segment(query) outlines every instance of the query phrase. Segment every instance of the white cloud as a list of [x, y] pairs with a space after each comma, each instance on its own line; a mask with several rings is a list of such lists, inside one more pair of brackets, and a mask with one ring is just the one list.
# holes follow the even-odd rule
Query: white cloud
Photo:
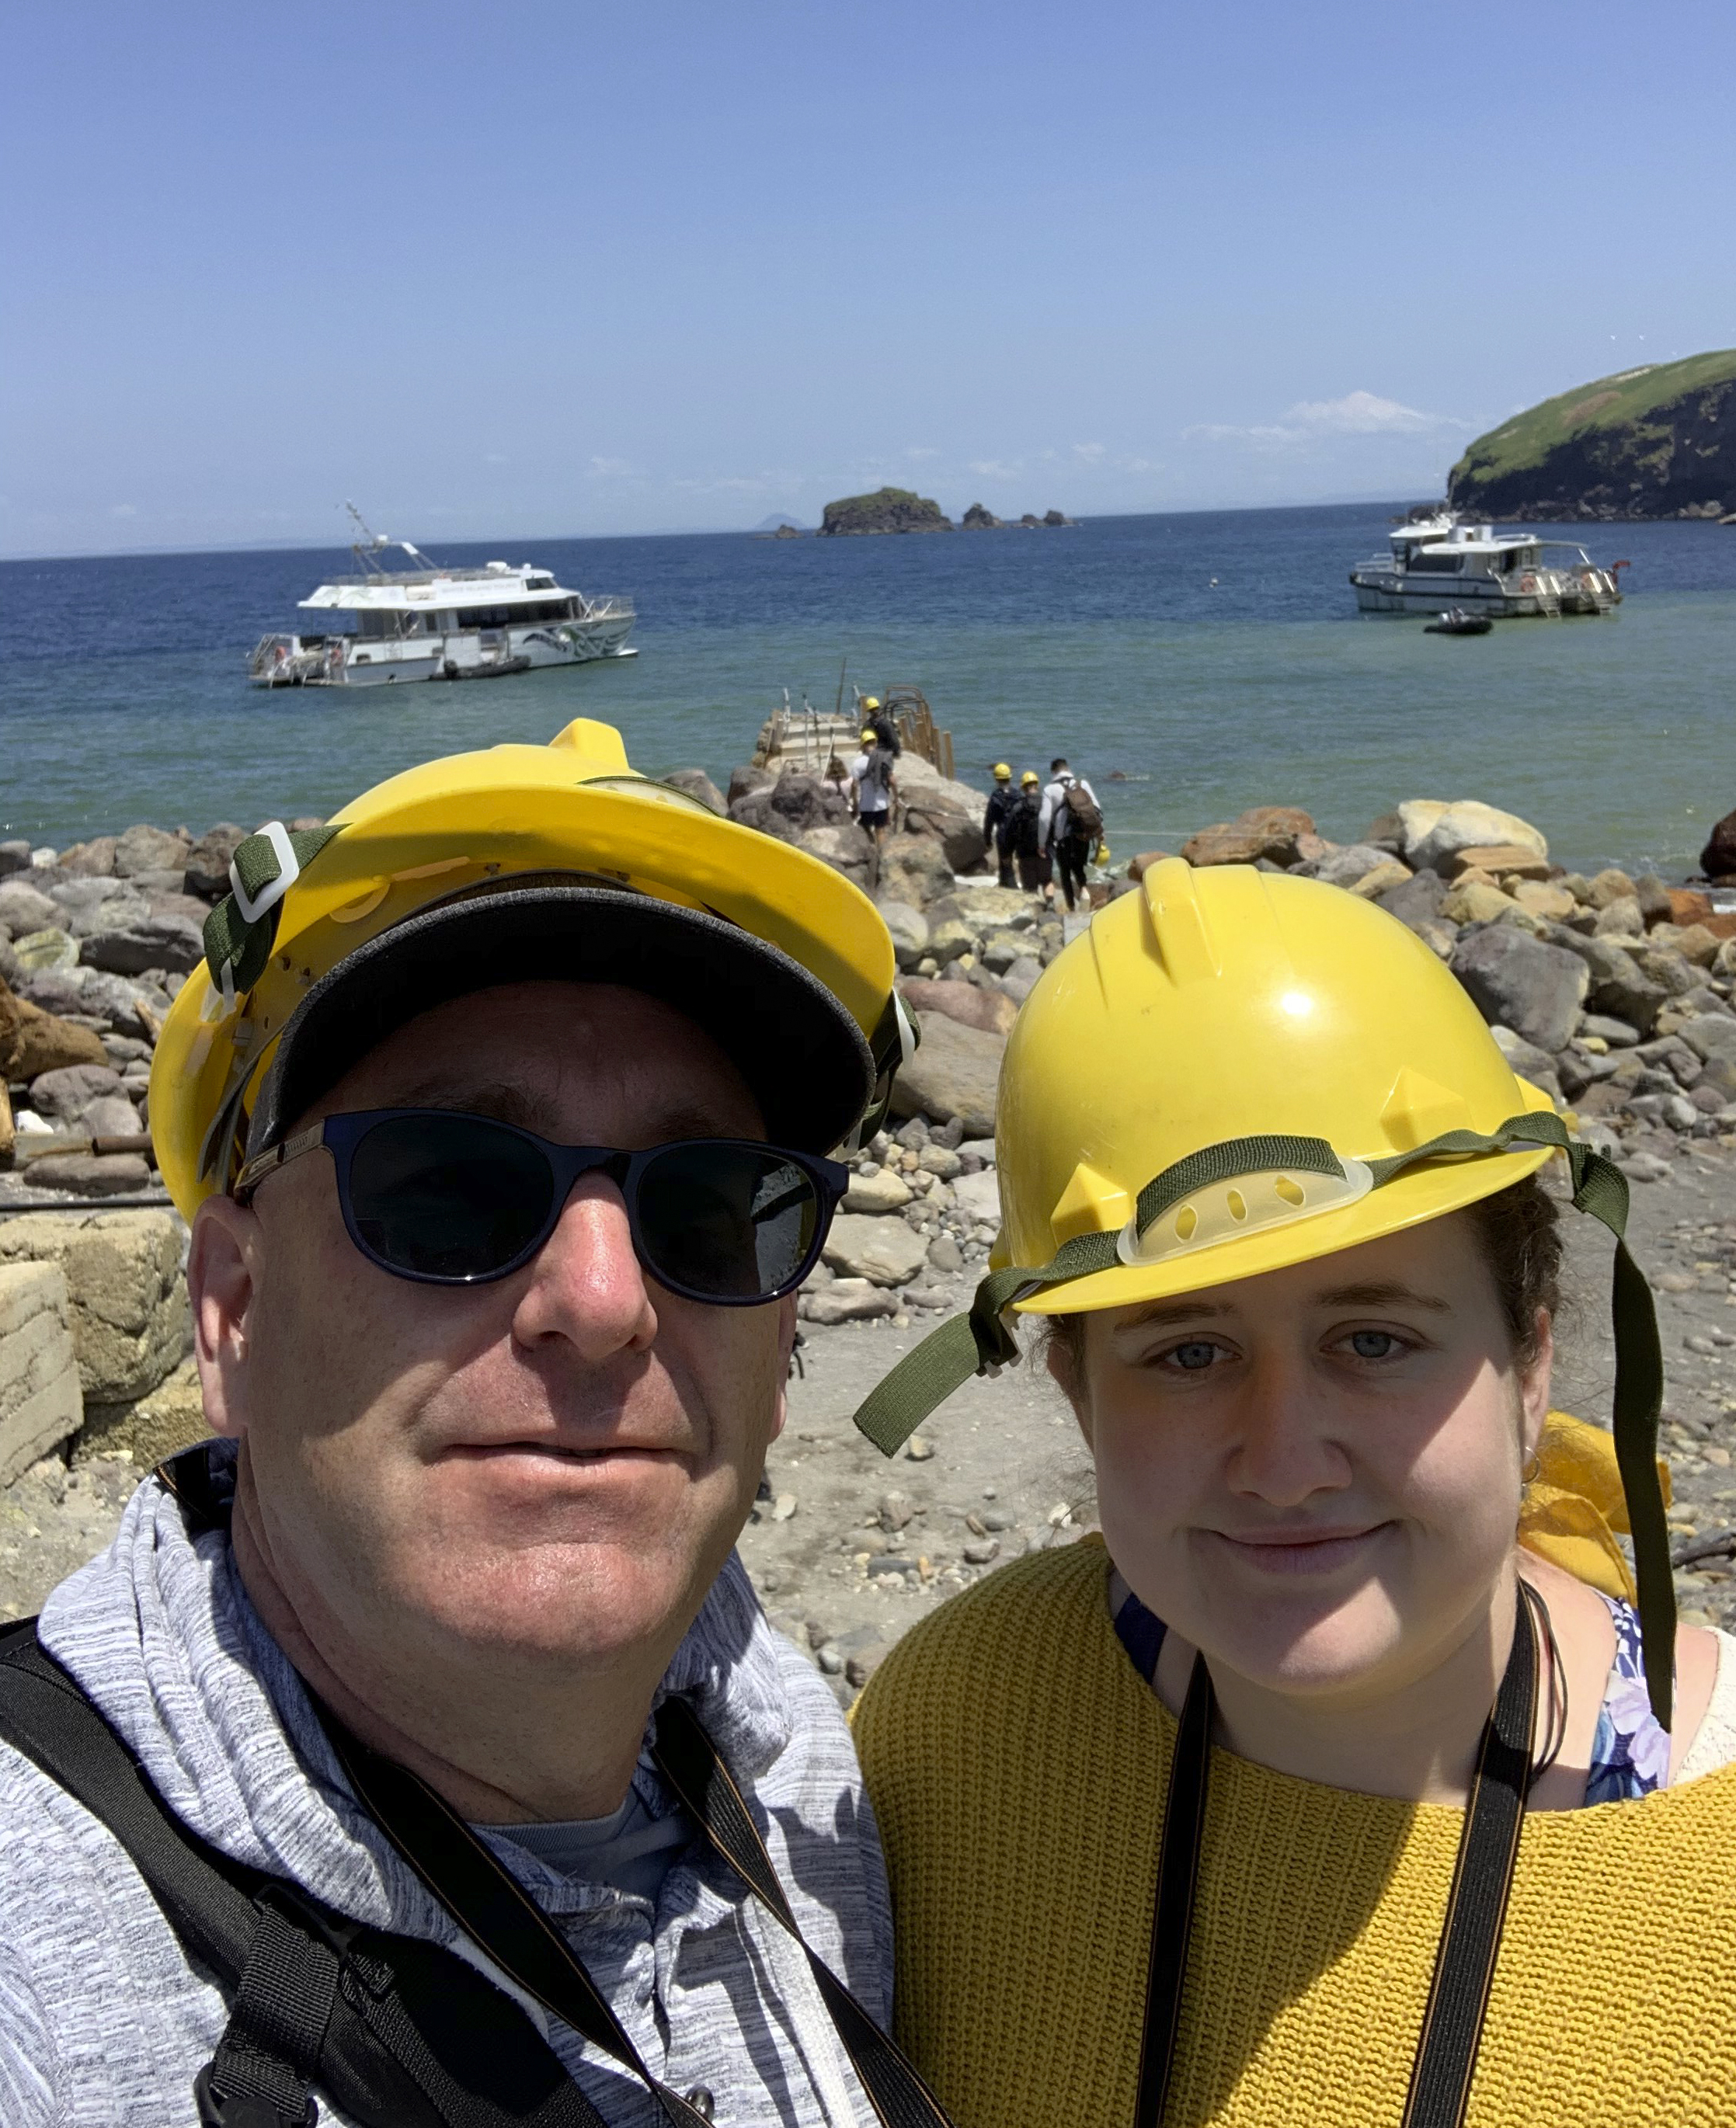
[[907, 447], [902, 454], [907, 460], [918, 461], [931, 459], [940, 456], [939, 450], [931, 447]]
[[618, 458], [592, 455], [590, 477], [596, 478], [616, 478], [630, 477], [635, 470], [630, 462]]
[[1217, 441], [1240, 441], [1268, 447], [1298, 444], [1331, 436], [1360, 435], [1421, 435], [1448, 430], [1468, 430], [1474, 425], [1455, 417], [1423, 411], [1360, 388], [1334, 400], [1297, 402], [1277, 422], [1248, 425], [1202, 424], [1185, 429], [1184, 438]]
[[130, 503], [121, 503], [112, 506], [109, 512], [110, 516], [117, 519], [130, 519], [138, 515], [136, 506]]
[[987, 459], [969, 462], [968, 470], [985, 478], [1011, 479], [1018, 477], [1020, 468], [1017, 464], [1008, 464], [997, 460]]
[[1101, 443], [1076, 443], [1073, 448], [1074, 455], [1083, 462], [1093, 463], [1102, 459], [1106, 454], [1106, 447]]

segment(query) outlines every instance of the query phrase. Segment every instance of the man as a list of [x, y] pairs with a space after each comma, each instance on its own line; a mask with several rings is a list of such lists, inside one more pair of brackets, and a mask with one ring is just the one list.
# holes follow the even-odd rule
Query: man
[[997, 857], [999, 886], [1011, 889], [1014, 884], [1011, 822], [1019, 800], [1012, 786], [1010, 764], [997, 762], [993, 767], [994, 786], [987, 802], [983, 824], [984, 853], [992, 850]]
[[901, 744], [894, 720], [878, 696], [869, 695], [863, 698], [863, 723], [873, 729], [879, 743], [895, 761], [901, 753]]
[[1019, 884], [1024, 891], [1038, 894], [1046, 906], [1053, 907], [1052, 864], [1042, 839], [1043, 799], [1039, 777], [1029, 769], [1021, 775], [1020, 796], [1010, 815], [1010, 840], [1017, 861]]
[[1044, 789], [1039, 834], [1044, 848], [1053, 857], [1069, 913], [1074, 910], [1085, 886], [1085, 872], [1101, 838], [1104, 819], [1096, 796], [1087, 782], [1073, 776], [1064, 757], [1051, 761], [1052, 782]]
[[870, 837], [868, 885], [871, 894], [878, 889], [881, 843], [889, 827], [897, 787], [892, 753], [880, 742], [873, 728], [865, 726], [860, 733], [861, 752], [851, 761], [849, 772], [858, 824]]
[[[889, 1919], [878, 1848], [836, 1703], [805, 1660], [768, 1629], [733, 1548], [781, 1424], [798, 1286], [821, 1245], [844, 1171], [821, 1155], [882, 1112], [901, 1043], [890, 944], [873, 910], [837, 872], [634, 775], [611, 729], [580, 721], [546, 748], [508, 746], [427, 764], [367, 793], [318, 834], [250, 837], [156, 1050], [150, 1114], [164, 1177], [193, 1229], [188, 1274], [206, 1416], [218, 1438], [139, 1488], [112, 1548], [49, 1598], [35, 1649], [9, 1632], [1, 1671], [0, 1867], [0, 2117], [12, 2128], [125, 2121], [131, 2128], [448, 2122], [859, 2124], [876, 2118], [800, 1944], [731, 1863], [725, 1787], [739, 1788], [801, 1936], [883, 2023], [890, 1995]], [[69, 1755], [59, 1741], [75, 1713], [98, 1732]], [[226, 1974], [223, 1915], [243, 1917]]]

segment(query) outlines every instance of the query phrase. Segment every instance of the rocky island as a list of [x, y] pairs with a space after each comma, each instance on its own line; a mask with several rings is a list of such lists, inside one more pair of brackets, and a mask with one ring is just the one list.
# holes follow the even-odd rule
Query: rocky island
[[1041, 516], [1028, 512], [1015, 520], [999, 519], [979, 502], [968, 506], [962, 521], [965, 530], [1004, 529], [1041, 529], [1068, 526], [1074, 522], [1058, 510], [1050, 509]]
[[1736, 349], [1619, 372], [1546, 401], [1474, 441], [1449, 474], [1448, 503], [1457, 511], [1487, 518], [1572, 520], [1723, 517], [1736, 511]]
[[876, 492], [826, 503], [818, 536], [950, 531], [955, 528], [933, 499], [921, 497], [913, 492], [886, 486]]

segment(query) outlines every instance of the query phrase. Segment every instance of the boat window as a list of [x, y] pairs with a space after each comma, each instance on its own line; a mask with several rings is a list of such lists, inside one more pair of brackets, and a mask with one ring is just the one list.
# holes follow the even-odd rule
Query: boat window
[[461, 609], [456, 615], [458, 627], [467, 629], [496, 629], [506, 626], [511, 617], [511, 610], [503, 606]]
[[526, 578], [526, 589], [539, 591], [549, 591], [555, 588], [554, 581], [550, 576], [534, 576]]
[[1462, 572], [1465, 558], [1462, 552], [1453, 552], [1441, 547], [1430, 546], [1415, 549], [1410, 559], [1409, 567], [1411, 571], [1448, 573]]

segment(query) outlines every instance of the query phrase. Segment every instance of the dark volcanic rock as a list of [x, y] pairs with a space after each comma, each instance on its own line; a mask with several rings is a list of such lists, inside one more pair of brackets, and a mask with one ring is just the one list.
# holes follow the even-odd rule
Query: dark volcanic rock
[[240, 843], [245, 838], [246, 831], [235, 824], [224, 823], [210, 829], [188, 851], [183, 871], [183, 884], [186, 893], [213, 903], [230, 892], [229, 867]]
[[717, 815], [725, 815], [728, 810], [727, 800], [705, 771], [697, 767], [673, 771], [664, 779], [668, 784], [687, 793]]
[[1456, 943], [1449, 965], [1488, 1022], [1502, 1024], [1551, 1056], [1563, 1048], [1575, 1031], [1589, 987], [1591, 971], [1579, 957], [1504, 923], [1468, 928]]
[[1717, 823], [1699, 857], [1700, 869], [1711, 880], [1736, 879], [1736, 810], [1731, 811]]
[[1003, 529], [1002, 521], [979, 502], [972, 504], [964, 513], [962, 521], [963, 529]]

